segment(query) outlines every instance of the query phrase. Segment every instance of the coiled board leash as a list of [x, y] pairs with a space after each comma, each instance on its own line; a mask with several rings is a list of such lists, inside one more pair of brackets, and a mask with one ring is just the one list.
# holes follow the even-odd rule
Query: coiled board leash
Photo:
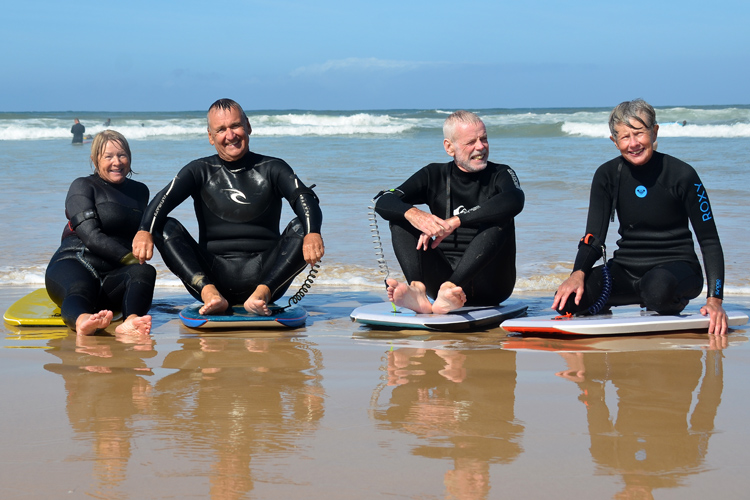
[[[385, 257], [379, 232], [377, 217], [375, 210], [376, 200], [388, 191], [380, 191], [372, 200], [372, 204], [368, 208], [368, 218], [372, 241], [373, 248], [375, 251], [378, 268], [378, 272], [383, 278], [383, 282], [387, 290], [388, 286], [387, 282], [390, 272]], [[391, 303], [391, 304], [395, 313], [397, 310], [395, 304]]]
[[595, 315], [602, 311], [610, 297], [613, 282], [611, 274], [607, 264], [606, 245], [593, 235], [594, 234], [589, 233], [582, 238], [579, 245], [583, 244], [588, 245], [596, 249], [601, 251], [603, 260], [602, 273], [603, 284], [601, 293], [598, 299], [588, 308], [587, 313], [591, 315]]
[[[313, 285], [319, 271], [320, 265], [320, 261], [312, 266], [301, 286], [298, 290], [289, 300], [286, 306], [271, 309], [274, 311], [283, 311], [300, 302], [305, 296]], [[316, 184], [312, 184], [309, 188], [311, 190], [316, 187]]]
[[271, 308], [272, 312], [284, 311], [293, 305], [295, 305], [303, 299], [313, 285], [319, 271], [320, 266], [320, 262], [319, 262], [312, 266], [301, 286], [295, 294], [291, 296], [286, 306], [280, 306]]

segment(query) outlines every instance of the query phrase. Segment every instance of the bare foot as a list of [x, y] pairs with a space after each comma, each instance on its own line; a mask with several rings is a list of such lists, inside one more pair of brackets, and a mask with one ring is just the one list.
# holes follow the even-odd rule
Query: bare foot
[[115, 328], [115, 332], [119, 334], [130, 334], [145, 335], [149, 334], [151, 329], [152, 319], [150, 315], [139, 316], [132, 314], [126, 318], [123, 322]]
[[445, 314], [461, 307], [466, 303], [466, 296], [461, 287], [459, 287], [450, 282], [444, 282], [441, 286], [436, 299], [432, 307], [433, 314]]
[[203, 315], [218, 314], [225, 312], [228, 309], [229, 305], [228, 301], [220, 294], [214, 285], [206, 285], [201, 292], [201, 297], [204, 304], [199, 310], [199, 313]]
[[76, 332], [80, 335], [94, 335], [98, 330], [106, 328], [111, 322], [113, 318], [113, 312], [108, 310], [103, 310], [92, 314], [83, 314], [79, 315], [76, 321]]
[[418, 281], [413, 281], [410, 286], [405, 283], [399, 283], [395, 280], [387, 280], [388, 290], [388, 297], [391, 302], [398, 306], [407, 308], [421, 314], [429, 314], [433, 312], [433, 308], [426, 294], [426, 288], [424, 284]]
[[268, 307], [271, 297], [271, 292], [268, 286], [264, 285], [259, 285], [250, 297], [244, 302], [244, 308], [249, 312], [257, 315], [266, 316], [270, 316], [271, 312]]

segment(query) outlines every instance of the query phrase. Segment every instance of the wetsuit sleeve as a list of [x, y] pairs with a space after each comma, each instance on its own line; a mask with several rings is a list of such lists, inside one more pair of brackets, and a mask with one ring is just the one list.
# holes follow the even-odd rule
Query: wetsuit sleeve
[[495, 179], [495, 186], [496, 194], [470, 211], [458, 215], [462, 226], [490, 225], [503, 226], [508, 223], [521, 212], [524, 206], [525, 196], [515, 173], [509, 166], [505, 171], [499, 172]]
[[282, 166], [277, 167], [278, 172], [275, 177], [278, 188], [280, 192], [287, 200], [295, 213], [305, 228], [305, 234], [316, 233], [320, 233], [322, 225], [322, 212], [320, 208], [319, 201], [314, 192], [301, 181], [287, 164], [283, 162]]
[[200, 184], [192, 167], [194, 161], [186, 166], [174, 177], [170, 183], [157, 193], [146, 208], [139, 229], [151, 233], [155, 230], [162, 227], [169, 213], [200, 188]]
[[[89, 251], [104, 259], [118, 265], [131, 250], [115, 239], [102, 232], [101, 222], [96, 214], [95, 194], [93, 185], [84, 178], [75, 180], [71, 185], [66, 200], [66, 212], [71, 219], [77, 222], [76, 227], [71, 227]], [[76, 218], [80, 214], [88, 214], [83, 217]], [[78, 223], [79, 218], [83, 221]]]
[[687, 212], [703, 256], [707, 283], [708, 297], [723, 298], [723, 294], [725, 274], [725, 266], [723, 252], [709, 199], [704, 186], [697, 173], [691, 168], [692, 174], [687, 185], [684, 187], [685, 191], [684, 196]]
[[375, 209], [378, 214], [386, 220], [393, 221], [401, 221], [405, 220], [405, 213], [416, 205], [427, 204], [426, 195], [429, 188], [429, 175], [426, 167], [418, 171], [397, 188], [386, 191], [379, 196], [376, 202]]
[[[601, 243], [605, 241], [609, 226], [613, 192], [613, 188], [608, 175], [605, 163], [597, 170], [592, 181], [588, 214], [585, 234], [593, 234]], [[580, 245], [574, 264], [573, 271], [582, 270], [587, 273], [602, 256], [601, 249], [590, 245]]]

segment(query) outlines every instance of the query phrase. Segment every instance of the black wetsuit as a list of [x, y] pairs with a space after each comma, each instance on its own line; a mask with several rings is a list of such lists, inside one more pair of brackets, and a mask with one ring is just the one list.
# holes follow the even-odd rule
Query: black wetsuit
[[[441, 284], [448, 281], [462, 287], [467, 296], [467, 306], [496, 305], [510, 297], [515, 283], [515, 234], [514, 217], [522, 210], [525, 198], [515, 173], [509, 166], [489, 162], [486, 168], [479, 172], [469, 173], [462, 171], [452, 161], [447, 163], [435, 163], [422, 168], [395, 190], [388, 191], [377, 200], [376, 212], [390, 222], [394, 250], [407, 280], [424, 282], [429, 297], [435, 298]], [[446, 220], [457, 215], [462, 225], [441, 242], [436, 249], [415, 250], [420, 233], [405, 218], [406, 211], [418, 204], [426, 204], [434, 215]]]
[[[277, 300], [286, 290], [293, 279], [305, 266], [302, 250], [303, 239], [306, 234], [320, 232], [322, 216], [316, 195], [300, 181], [289, 166], [282, 160], [249, 152], [236, 162], [226, 162], [216, 155], [196, 160], [186, 165], [168, 185], [154, 197], [145, 212], [140, 229], [150, 232], [166, 264], [183, 282], [190, 293], [198, 300], [204, 286], [212, 283], [231, 304], [241, 304], [254, 292], [258, 285], [265, 284], [271, 289], [272, 300]], [[188, 197], [192, 197], [199, 227], [198, 243], [179, 222], [166, 216]], [[278, 232], [283, 198], [287, 200], [298, 217], [292, 220], [283, 233]]]
[[[703, 285], [702, 270], [694, 249], [694, 242], [688, 225], [690, 221], [703, 254], [709, 297], [722, 298], [724, 285], [724, 258], [710, 203], [701, 180], [691, 166], [673, 157], [656, 152], [645, 166], [634, 166], [620, 156], [600, 166], [593, 178], [586, 231], [601, 241], [605, 240], [614, 207], [620, 223], [618, 247], [608, 264], [613, 280], [613, 288], [607, 306], [639, 304], [663, 314], [675, 314], [683, 310], [689, 300], [699, 295]], [[580, 244], [573, 271], [581, 270], [586, 273], [583, 297], [579, 306], [575, 306], [572, 295], [561, 312], [584, 312], [600, 297], [602, 289], [602, 269], [593, 267], [602, 254], [598, 245]]]
[[154, 268], [148, 264], [136, 264], [131, 252], [133, 238], [138, 229], [143, 213], [149, 198], [148, 188], [142, 183], [129, 179], [119, 184], [113, 184], [101, 179], [96, 173], [86, 177], [76, 179], [71, 185], [66, 200], [66, 215], [69, 221], [63, 232], [61, 245], [50, 261], [45, 276], [46, 287], [50, 296], [61, 308], [62, 317], [68, 326], [74, 329], [76, 320], [80, 314], [96, 312], [103, 309], [121, 310], [125, 318], [133, 313], [139, 316], [147, 314], [151, 304], [156, 275]]
[[85, 127], [80, 123], [75, 123], [71, 128], [71, 132], [73, 135], [72, 143], [83, 143], [83, 135], [85, 131]]

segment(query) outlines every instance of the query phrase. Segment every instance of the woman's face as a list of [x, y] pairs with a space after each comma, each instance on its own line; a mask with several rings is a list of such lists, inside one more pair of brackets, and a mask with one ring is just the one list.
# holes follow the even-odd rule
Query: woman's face
[[125, 150], [120, 143], [113, 141], [109, 141], [102, 152], [98, 159], [96, 171], [101, 178], [110, 183], [117, 184], [124, 182], [130, 172], [130, 159]]
[[656, 148], [656, 142], [659, 125], [654, 125], [651, 130], [647, 129], [643, 124], [633, 119], [630, 122], [630, 126], [623, 124], [617, 124], [614, 128], [618, 138], [610, 137], [623, 157], [629, 162], [634, 165], [639, 166], [645, 165], [651, 158]]

